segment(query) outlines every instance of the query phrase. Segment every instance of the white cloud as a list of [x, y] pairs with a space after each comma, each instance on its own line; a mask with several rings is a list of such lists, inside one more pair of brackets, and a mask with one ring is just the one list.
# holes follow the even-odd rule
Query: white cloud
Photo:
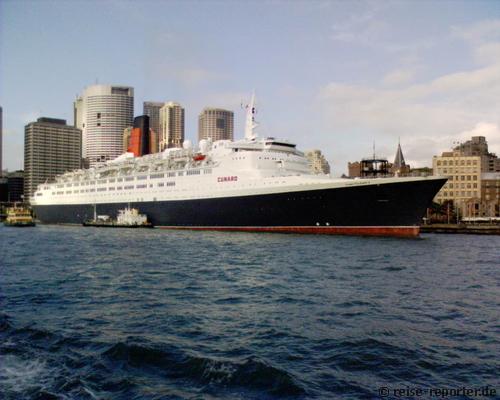
[[433, 155], [450, 148], [454, 141], [467, 139], [474, 135], [486, 136], [494, 151], [498, 151], [500, 116], [500, 64], [494, 64], [487, 67], [448, 74], [428, 82], [395, 88], [350, 85], [334, 82], [327, 85], [320, 92], [318, 100], [323, 113], [323, 122], [326, 130], [334, 132], [353, 133], [365, 132], [366, 137], [375, 138], [383, 143], [397, 143], [397, 138], [401, 137], [406, 158], [418, 166], [430, 165]]

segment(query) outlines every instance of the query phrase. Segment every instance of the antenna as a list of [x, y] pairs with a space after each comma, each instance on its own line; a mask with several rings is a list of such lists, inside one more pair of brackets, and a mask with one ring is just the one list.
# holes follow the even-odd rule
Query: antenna
[[375, 146], [375, 139], [373, 142], [373, 157], [374, 161], [376, 159]]

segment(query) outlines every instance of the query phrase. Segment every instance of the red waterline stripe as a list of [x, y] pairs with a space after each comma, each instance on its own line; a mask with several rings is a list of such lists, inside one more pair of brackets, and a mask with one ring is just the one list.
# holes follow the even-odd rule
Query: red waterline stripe
[[270, 232], [293, 233], [316, 234], [345, 235], [378, 236], [403, 237], [418, 237], [420, 230], [419, 226], [356, 226], [349, 227], [337, 226], [332, 226], [328, 227], [324, 226], [287, 226], [265, 227], [237, 227], [233, 226], [229, 227], [212, 226], [208, 227], [186, 226], [156, 226], [156, 228], [166, 229], [187, 230], [214, 231], [232, 231], [255, 232]]

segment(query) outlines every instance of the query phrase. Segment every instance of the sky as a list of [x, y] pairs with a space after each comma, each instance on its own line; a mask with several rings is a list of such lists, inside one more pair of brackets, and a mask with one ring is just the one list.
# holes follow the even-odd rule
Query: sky
[[142, 114], [142, 101], [178, 101], [185, 107], [185, 138], [196, 141], [198, 115], [204, 106], [223, 107], [235, 111], [235, 138], [243, 138], [245, 112], [241, 108], [255, 90], [257, 101], [258, 135], [276, 137], [297, 143], [299, 149], [320, 149], [330, 163], [334, 176], [347, 172], [347, 163], [372, 155], [374, 143], [377, 155], [393, 161], [399, 140], [406, 160], [414, 167], [432, 166], [432, 157], [475, 135], [485, 135], [492, 151], [500, 155], [500, 1], [250, 1], [116, 1], [47, 1], [0, 0], [0, 104], [3, 108], [3, 165], [10, 170], [23, 168], [24, 125], [41, 116], [63, 118], [73, 125], [73, 100], [85, 87], [97, 83], [133, 86], [135, 91], [134, 115]]

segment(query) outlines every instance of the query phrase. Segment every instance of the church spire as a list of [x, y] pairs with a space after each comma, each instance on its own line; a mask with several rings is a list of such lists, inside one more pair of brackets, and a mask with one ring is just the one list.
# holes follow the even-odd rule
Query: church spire
[[398, 146], [396, 154], [394, 161], [393, 166], [398, 169], [403, 167], [406, 166], [399, 139], [398, 141]]

